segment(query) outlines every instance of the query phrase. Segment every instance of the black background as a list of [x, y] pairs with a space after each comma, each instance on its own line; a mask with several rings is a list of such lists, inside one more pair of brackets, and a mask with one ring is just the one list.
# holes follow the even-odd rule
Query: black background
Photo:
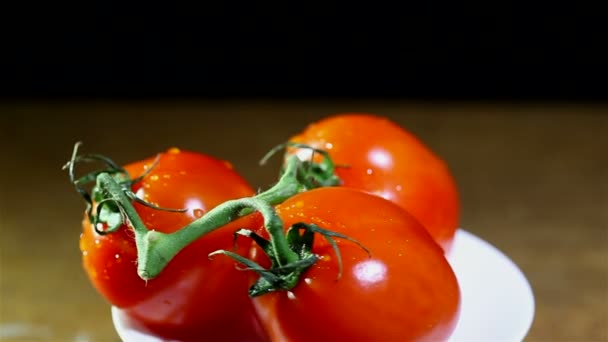
[[142, 99], [171, 98], [274, 97], [297, 98], [377, 97], [434, 100], [511, 100], [593, 101], [606, 99], [606, 21], [600, 9], [576, 7], [572, 4], [530, 5], [448, 5], [434, 2], [423, 7], [356, 4], [309, 7], [279, 3], [256, 5], [235, 2], [224, 3], [224, 7], [140, 4], [56, 4], [38, 5], [5, 12], [2, 94], [4, 98], [110, 98]]

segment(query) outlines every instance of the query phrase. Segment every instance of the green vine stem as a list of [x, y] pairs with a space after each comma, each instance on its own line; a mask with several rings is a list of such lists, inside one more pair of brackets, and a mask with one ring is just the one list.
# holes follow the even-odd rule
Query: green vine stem
[[[98, 206], [94, 223], [101, 222], [108, 224], [108, 230], [100, 231], [95, 223], [97, 232], [105, 234], [113, 232], [124, 222], [131, 226], [135, 234], [135, 239], [138, 255], [138, 275], [145, 280], [152, 279], [159, 275], [176, 254], [192, 242], [210, 232], [221, 227], [238, 218], [258, 210], [264, 218], [264, 225], [270, 236], [269, 246], [267, 252], [275, 258], [276, 267], [283, 268], [296, 264], [300, 261], [300, 256], [292, 250], [283, 230], [283, 223], [274, 210], [273, 206], [300, 192], [321, 186], [338, 185], [340, 180], [335, 176], [333, 163], [325, 151], [312, 150], [323, 154], [325, 158], [320, 164], [309, 161], [302, 161], [295, 155], [287, 157], [278, 182], [268, 190], [252, 197], [238, 199], [225, 202], [214, 208], [198, 219], [176, 231], [168, 234], [148, 229], [139, 216], [132, 203], [134, 199], [130, 187], [137, 181], [142, 180], [141, 176], [132, 181], [124, 170], [106, 158], [81, 156], [77, 156], [77, 150], [80, 144], [76, 143], [71, 161], [64, 166], [69, 168], [70, 177], [78, 192], [87, 200], [87, 209], [90, 215], [91, 196], [82, 188], [82, 184], [88, 182], [94, 177], [96, 181], [93, 197]], [[96, 171], [77, 180], [74, 176], [74, 164], [79, 161], [101, 160], [109, 167], [104, 171]], [[263, 162], [277, 150], [273, 149], [262, 161]], [[292, 146], [288, 143], [280, 146]], [[163, 208], [156, 208], [160, 210], [171, 210]]]
[[178, 252], [191, 243], [202, 236], [233, 221], [243, 209], [250, 208], [260, 212], [264, 218], [264, 224], [271, 238], [271, 244], [274, 254], [281, 257], [278, 261], [282, 266], [297, 261], [297, 256], [289, 247], [283, 233], [283, 223], [269, 203], [254, 197], [227, 201], [223, 203], [206, 213], [203, 217], [176, 231], [169, 234], [147, 229], [128, 198], [121, 187], [109, 174], [102, 173], [97, 176], [97, 185], [113, 200], [117, 202], [134, 231], [136, 244], [138, 252], [138, 275], [145, 280], [155, 278]]

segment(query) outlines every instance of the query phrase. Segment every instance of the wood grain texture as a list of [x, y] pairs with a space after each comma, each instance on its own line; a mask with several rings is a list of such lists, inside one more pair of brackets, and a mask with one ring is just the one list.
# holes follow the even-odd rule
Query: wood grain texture
[[[0, 150], [3, 161], [0, 172], [0, 341], [77, 341], [119, 341], [111, 325], [109, 306], [93, 290], [81, 269], [78, 240], [83, 204], [71, 188], [61, 166], [68, 159], [74, 142], [82, 139], [86, 151], [104, 153], [123, 163], [149, 156], [172, 146], [202, 151], [230, 161], [255, 186], [267, 188], [276, 178], [277, 160], [264, 167], [257, 166], [258, 159], [269, 149], [303, 128], [307, 123], [333, 113], [352, 111], [371, 112], [387, 116], [411, 130], [447, 161], [457, 181], [462, 199], [462, 227], [487, 240], [505, 252], [520, 266], [531, 282], [536, 298], [536, 317], [527, 341], [608, 341], [608, 106], [576, 104], [489, 104], [334, 101], [289, 102], [263, 101], [189, 102], [88, 102], [0, 103]], [[29, 335], [20, 334], [25, 324]]]

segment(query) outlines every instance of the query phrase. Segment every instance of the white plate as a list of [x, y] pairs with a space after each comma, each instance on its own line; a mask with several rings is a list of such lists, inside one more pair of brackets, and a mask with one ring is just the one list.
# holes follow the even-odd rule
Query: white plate
[[[448, 342], [519, 342], [523, 340], [531, 325], [534, 315], [534, 298], [530, 285], [521, 271], [507, 256], [487, 242], [466, 231], [459, 229], [456, 234], [452, 250], [448, 258], [457, 276], [461, 289], [462, 301], [460, 321]], [[112, 316], [115, 327], [121, 339], [125, 342], [159, 342], [160, 340], [127, 327], [121, 319], [119, 310], [113, 307]]]
[[487, 242], [466, 231], [459, 229], [456, 234], [454, 244], [448, 260], [457, 276], [461, 289], [462, 303], [460, 320], [449, 341], [454, 342], [517, 342], [522, 341], [528, 332], [534, 317], [534, 299], [531, 287], [521, 270], [505, 255], [499, 250]]

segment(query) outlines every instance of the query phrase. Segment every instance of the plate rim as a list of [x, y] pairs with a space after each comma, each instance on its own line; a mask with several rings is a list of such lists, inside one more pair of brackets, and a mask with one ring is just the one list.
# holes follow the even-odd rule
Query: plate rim
[[[504, 341], [523, 341], [528, 334], [532, 326], [536, 312], [536, 306], [534, 292], [530, 282], [521, 268], [504, 252], [487, 240], [463, 228], [459, 228], [456, 232], [454, 247], [458, 241], [468, 240], [474, 243], [490, 255], [501, 262], [508, 267], [508, 271], [517, 278], [517, 285], [521, 290], [520, 294], [523, 294], [523, 301], [527, 307], [525, 320], [520, 318], [519, 329], [510, 337]], [[453, 256], [454, 252], [450, 251], [445, 257], [453, 268]], [[447, 341], [453, 342], [457, 342], [451, 338]], [[454, 270], [455, 273], [458, 277], [458, 272]], [[458, 325], [453, 333], [458, 329]], [[471, 342], [469, 339], [465, 342]]]

